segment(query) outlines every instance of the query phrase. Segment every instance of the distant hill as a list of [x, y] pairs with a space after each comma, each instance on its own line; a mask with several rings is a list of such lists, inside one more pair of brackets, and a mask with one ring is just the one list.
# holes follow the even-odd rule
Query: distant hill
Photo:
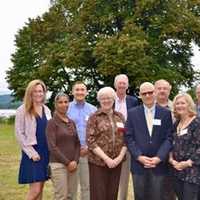
[[18, 101], [14, 101], [14, 99], [10, 94], [6, 94], [4, 95], [0, 95], [0, 109], [14, 109], [18, 107], [19, 107], [19, 104], [20, 106], [22, 102]]

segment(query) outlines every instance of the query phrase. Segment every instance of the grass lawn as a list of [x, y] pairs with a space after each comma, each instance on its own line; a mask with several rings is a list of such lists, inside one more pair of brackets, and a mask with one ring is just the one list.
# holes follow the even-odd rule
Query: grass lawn
[[[26, 193], [28, 189], [28, 185], [20, 185], [17, 183], [20, 158], [21, 153], [18, 145], [15, 138], [14, 131], [14, 127], [13, 125], [3, 124], [0, 123], [0, 200], [21, 200], [25, 199]], [[50, 181], [49, 181], [45, 184], [44, 195], [44, 200], [48, 200], [53, 199], [53, 193], [52, 186]], [[133, 200], [132, 190], [130, 185], [129, 190], [129, 196], [128, 200]]]
[[[28, 185], [20, 185], [17, 183], [20, 158], [21, 153], [18, 145], [15, 138], [14, 131], [14, 126], [12, 125], [4, 124], [0, 124], [0, 200], [21, 200], [25, 199], [26, 193], [28, 189]], [[44, 195], [44, 200], [48, 200], [52, 199], [53, 194], [52, 193], [52, 186], [50, 181], [49, 180], [45, 186]]]

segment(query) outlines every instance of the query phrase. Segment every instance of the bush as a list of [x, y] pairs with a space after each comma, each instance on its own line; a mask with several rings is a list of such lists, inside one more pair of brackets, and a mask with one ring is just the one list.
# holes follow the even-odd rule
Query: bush
[[14, 124], [15, 118], [15, 116], [12, 116], [8, 117], [0, 117], [0, 123], [1, 123], [4, 124], [2, 123], [10, 124]]

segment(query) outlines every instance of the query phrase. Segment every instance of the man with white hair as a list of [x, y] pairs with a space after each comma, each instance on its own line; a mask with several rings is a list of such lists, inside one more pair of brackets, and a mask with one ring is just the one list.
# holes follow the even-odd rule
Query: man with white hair
[[126, 125], [127, 131], [125, 135], [125, 140], [129, 151], [131, 155], [131, 170], [134, 183], [134, 188], [135, 200], [161, 200], [163, 195], [163, 187], [164, 179], [167, 173], [168, 155], [172, 145], [172, 119], [170, 111], [156, 104], [155, 99], [155, 94], [154, 85], [149, 82], [144, 82], [146, 83], [141, 84], [139, 93], [142, 100], [143, 104], [132, 109], [128, 112], [128, 117]]
[[[127, 113], [129, 109], [134, 107], [138, 105], [138, 102], [136, 98], [132, 96], [126, 94], [129, 84], [128, 81], [128, 77], [124, 74], [120, 74], [116, 76], [114, 82], [114, 86], [116, 90], [117, 97], [115, 101], [115, 110], [122, 113], [124, 116], [126, 121], [127, 117]], [[130, 169], [130, 154], [128, 151], [126, 154], [126, 160], [123, 162], [121, 172], [119, 190], [119, 200], [126, 200], [128, 195], [128, 188]]]

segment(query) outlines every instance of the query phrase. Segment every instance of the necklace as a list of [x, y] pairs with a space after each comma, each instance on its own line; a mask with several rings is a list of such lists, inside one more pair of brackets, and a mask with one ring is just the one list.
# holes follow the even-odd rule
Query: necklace
[[186, 119], [181, 121], [180, 119], [178, 126], [177, 127], [177, 134], [179, 135], [181, 132], [183, 130], [189, 125], [194, 118], [195, 117], [187, 117]]

